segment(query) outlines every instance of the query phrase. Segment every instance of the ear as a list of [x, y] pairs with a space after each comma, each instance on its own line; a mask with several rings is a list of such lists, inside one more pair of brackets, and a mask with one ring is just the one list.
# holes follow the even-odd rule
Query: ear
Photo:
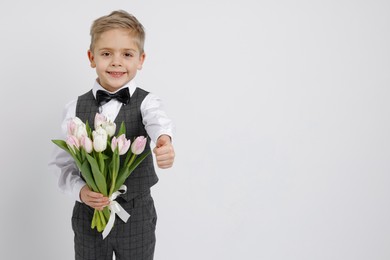
[[94, 60], [94, 56], [92, 52], [90, 51], [92, 50], [88, 50], [88, 56], [90, 63], [91, 68], [95, 68], [96, 66], [96, 64]]
[[137, 67], [138, 70], [141, 70], [144, 62], [145, 60], [145, 58], [146, 56], [144, 51], [140, 56], [139, 59], [139, 63]]

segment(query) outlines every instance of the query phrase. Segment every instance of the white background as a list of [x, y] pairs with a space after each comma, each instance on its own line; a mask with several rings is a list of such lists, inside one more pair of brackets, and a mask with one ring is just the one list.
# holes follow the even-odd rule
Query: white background
[[343, 260], [390, 259], [389, 155], [390, 111], [389, 93], [390, 73], [390, 2], [384, 0], [358, 1], [337, 0], [309, 1], [299, 0], [181, 1], [177, 0], [153, 1], [112, 1], [92, 0], [74, 1], [14, 1], [0, 2], [1, 64], [1, 174], [0, 253], [8, 259], [46, 259], [67, 260], [73, 258], [73, 235], [70, 222], [73, 201], [58, 191], [55, 177], [47, 171], [47, 163], [54, 145], [49, 141], [58, 135], [64, 104], [91, 88], [96, 75], [89, 65], [86, 54], [89, 43], [89, 29], [93, 20], [114, 10], [124, 9], [133, 14], [143, 23], [147, 32], [146, 46], [147, 59], [137, 79], [141, 86], [164, 99], [166, 111], [176, 124], [177, 133], [174, 143], [177, 155], [174, 167], [169, 170], [158, 170], [160, 181], [153, 189], [158, 216], [155, 260], [267, 259], [272, 260]]

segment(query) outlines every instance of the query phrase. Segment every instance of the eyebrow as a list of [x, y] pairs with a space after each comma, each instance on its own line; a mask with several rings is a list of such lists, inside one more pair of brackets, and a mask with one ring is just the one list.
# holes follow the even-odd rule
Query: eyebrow
[[[104, 47], [97, 50], [100, 51], [111, 51], [114, 49], [110, 48], [106, 48]], [[121, 51], [130, 51], [137, 52], [137, 50], [135, 49], [133, 49], [129, 48], [131, 49], [121, 49]]]

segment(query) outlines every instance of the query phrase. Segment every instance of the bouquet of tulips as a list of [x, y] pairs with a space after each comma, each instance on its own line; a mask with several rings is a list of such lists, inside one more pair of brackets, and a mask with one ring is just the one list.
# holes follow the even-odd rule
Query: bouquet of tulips
[[[88, 186], [93, 191], [98, 192], [110, 198], [111, 204], [100, 211], [95, 209], [91, 224], [92, 230], [96, 227], [99, 232], [104, 231], [108, 223], [111, 222], [110, 228], [111, 230], [116, 214], [122, 209], [119, 204], [114, 201], [116, 197], [124, 192], [118, 191], [127, 188], [123, 184], [134, 170], [146, 157], [150, 153], [143, 153], [147, 139], [141, 135], [131, 142], [125, 135], [126, 131], [124, 123], [121, 124], [118, 134], [114, 137], [116, 130], [116, 124], [108, 120], [104, 115], [97, 113], [95, 117], [94, 126], [94, 130], [91, 129], [88, 122], [84, 123], [77, 117], [70, 120], [67, 126], [67, 136], [66, 140], [52, 140], [53, 142], [72, 156], [76, 164]], [[120, 163], [120, 155], [127, 155], [121, 165]], [[111, 207], [114, 203], [116, 207]], [[126, 221], [129, 216], [126, 211], [127, 216]]]

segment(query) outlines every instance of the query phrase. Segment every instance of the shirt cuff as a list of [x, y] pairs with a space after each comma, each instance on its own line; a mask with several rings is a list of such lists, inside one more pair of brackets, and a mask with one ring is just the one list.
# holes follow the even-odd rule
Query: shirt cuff
[[81, 189], [87, 184], [81, 179], [77, 181], [74, 186], [73, 191], [73, 196], [76, 201], [83, 203], [80, 198], [80, 193]]

